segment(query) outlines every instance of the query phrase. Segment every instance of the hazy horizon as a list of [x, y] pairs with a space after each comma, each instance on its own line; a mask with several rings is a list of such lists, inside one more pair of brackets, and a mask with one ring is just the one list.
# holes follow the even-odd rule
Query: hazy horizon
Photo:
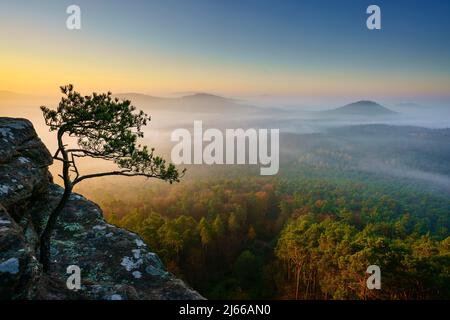
[[101, 91], [134, 92], [167, 96], [180, 92], [203, 92], [236, 97], [289, 97], [343, 102], [362, 99], [412, 101], [435, 100], [449, 100], [450, 76], [448, 32], [450, 24], [446, 16], [450, 4], [442, 1], [378, 1], [383, 9], [383, 30], [370, 32], [365, 25], [367, 2], [363, 0], [347, 3], [323, 0], [310, 3], [286, 0], [283, 6], [276, 6], [272, 1], [262, 2], [252, 0], [245, 3], [196, 0], [188, 4], [170, 1], [134, 1], [131, 7], [117, 1], [78, 1], [82, 14], [82, 29], [73, 31], [65, 27], [67, 1], [46, 1], [0, 1], [0, 35], [6, 45], [2, 49], [0, 89], [34, 95], [54, 96], [58, 94], [58, 86], [73, 82], [81, 92]]

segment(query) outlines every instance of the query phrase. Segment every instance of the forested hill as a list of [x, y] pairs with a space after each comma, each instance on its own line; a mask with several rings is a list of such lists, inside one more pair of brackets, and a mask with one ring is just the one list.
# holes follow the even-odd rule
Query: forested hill
[[287, 134], [282, 137], [280, 158], [282, 162], [281, 168], [294, 171], [305, 166], [321, 169], [325, 171], [336, 170], [343, 172], [355, 171], [368, 172], [395, 178], [399, 180], [409, 180], [417, 184], [434, 187], [450, 195], [450, 188], [450, 129], [432, 129], [409, 126], [396, 126], [379, 124], [359, 125], [334, 128], [322, 133], [308, 134]]
[[[383, 125], [365, 125], [332, 129], [328, 132], [302, 135], [285, 135], [281, 137], [280, 173], [274, 177], [260, 177], [248, 167], [190, 167], [184, 180], [179, 185], [167, 186], [145, 182], [132, 187], [125, 182], [100, 181], [79, 191], [101, 203], [108, 221], [136, 232], [155, 250], [173, 273], [185, 279], [208, 298], [260, 299], [264, 298], [289, 299], [413, 299], [450, 298], [450, 199], [447, 188], [450, 158], [449, 129], [436, 130], [414, 127], [399, 127]], [[370, 291], [365, 288], [366, 268], [373, 264], [380, 266], [383, 280], [383, 291]]]
[[[213, 178], [187, 182], [168, 187], [148, 184], [132, 190], [120, 189], [116, 184], [83, 190], [101, 204], [109, 221], [138, 233], [156, 251], [172, 272], [185, 279], [208, 298], [259, 299], [263, 298], [340, 299], [368, 299], [373, 298], [390, 299], [449, 298], [450, 244], [449, 232], [450, 224], [448, 212], [450, 201], [448, 197], [435, 195], [402, 185], [397, 186], [384, 179], [374, 177], [351, 179], [315, 177], [310, 171], [283, 178], [259, 178], [241, 175], [241, 179], [218, 180]], [[373, 263], [383, 270], [383, 291], [365, 291], [366, 268]]]

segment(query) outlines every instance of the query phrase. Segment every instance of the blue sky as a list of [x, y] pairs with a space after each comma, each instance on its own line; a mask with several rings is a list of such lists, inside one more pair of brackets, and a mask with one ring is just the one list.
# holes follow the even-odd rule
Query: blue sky
[[[87, 71], [95, 65], [99, 72], [111, 72], [112, 87], [125, 90], [166, 91], [198, 90], [203, 91], [273, 94], [325, 94], [352, 93], [363, 95], [372, 89], [379, 95], [394, 95], [392, 84], [399, 83], [399, 94], [412, 95], [423, 87], [422, 95], [444, 95], [450, 83], [450, 1], [372, 1], [358, 0], [352, 1], [226, 0], [80, 1], [2, 1], [0, 3], [0, 36], [6, 37], [11, 56], [29, 45], [30, 55], [34, 52], [38, 63], [41, 56], [55, 55], [53, 62], [41, 59], [51, 69], [63, 55], [74, 57], [73, 46], [80, 50], [80, 68]], [[72, 3], [82, 8], [82, 31], [70, 34], [64, 27], [66, 17], [65, 8]], [[366, 8], [371, 4], [379, 4], [382, 14], [382, 31], [369, 31], [366, 27]], [[119, 65], [121, 74], [125, 75], [122, 89], [118, 74], [112, 74], [111, 66], [104, 61], [109, 59]], [[82, 82], [84, 86], [89, 86], [88, 76], [84, 79], [68, 66], [66, 72]], [[160, 85], [156, 82], [159, 73], [161, 78]], [[140, 81], [132, 82], [129, 77], [134, 77]], [[175, 78], [173, 84], [169, 84], [169, 78]], [[348, 81], [344, 91], [342, 81]], [[143, 72], [152, 73], [147, 79]], [[10, 65], [21, 62], [13, 61]]]

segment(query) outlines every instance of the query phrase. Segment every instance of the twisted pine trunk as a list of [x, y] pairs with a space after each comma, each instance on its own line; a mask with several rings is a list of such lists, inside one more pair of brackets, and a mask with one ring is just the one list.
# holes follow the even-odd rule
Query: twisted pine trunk
[[51, 213], [48, 220], [46, 227], [43, 232], [40, 239], [40, 261], [43, 267], [43, 270], [46, 274], [49, 270], [50, 260], [50, 245], [51, 237], [57, 221], [58, 216], [59, 216], [68, 200], [72, 191], [71, 187], [70, 189], [65, 189], [64, 193], [57, 206]]
[[43, 270], [46, 274], [49, 270], [50, 260], [50, 247], [51, 237], [54, 229], [56, 225], [57, 219], [60, 214], [64, 208], [72, 192], [73, 186], [72, 182], [70, 179], [69, 168], [70, 170], [70, 163], [68, 154], [65, 149], [62, 138], [64, 132], [61, 129], [58, 133], [58, 150], [54, 157], [57, 158], [59, 153], [62, 153], [63, 167], [64, 192], [57, 206], [51, 213], [45, 228], [40, 238], [40, 261], [43, 267]]

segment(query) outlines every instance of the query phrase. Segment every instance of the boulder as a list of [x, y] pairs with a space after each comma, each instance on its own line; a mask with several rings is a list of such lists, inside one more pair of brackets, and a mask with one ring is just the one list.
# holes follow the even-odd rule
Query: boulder
[[[0, 299], [100, 299], [105, 300], [142, 299], [204, 299], [201, 295], [166, 270], [163, 264], [156, 254], [152, 252], [138, 235], [110, 224], [104, 220], [101, 208], [79, 194], [72, 194], [59, 219], [51, 241], [51, 262], [49, 272], [44, 273], [36, 257], [39, 257], [39, 238], [51, 211], [57, 204], [63, 192], [61, 187], [53, 183], [47, 167], [53, 163], [51, 155], [37, 135], [31, 123], [24, 119], [0, 118]], [[71, 273], [67, 273], [67, 268], [74, 265], [81, 269], [81, 288], [75, 291], [68, 288], [66, 282]]]

